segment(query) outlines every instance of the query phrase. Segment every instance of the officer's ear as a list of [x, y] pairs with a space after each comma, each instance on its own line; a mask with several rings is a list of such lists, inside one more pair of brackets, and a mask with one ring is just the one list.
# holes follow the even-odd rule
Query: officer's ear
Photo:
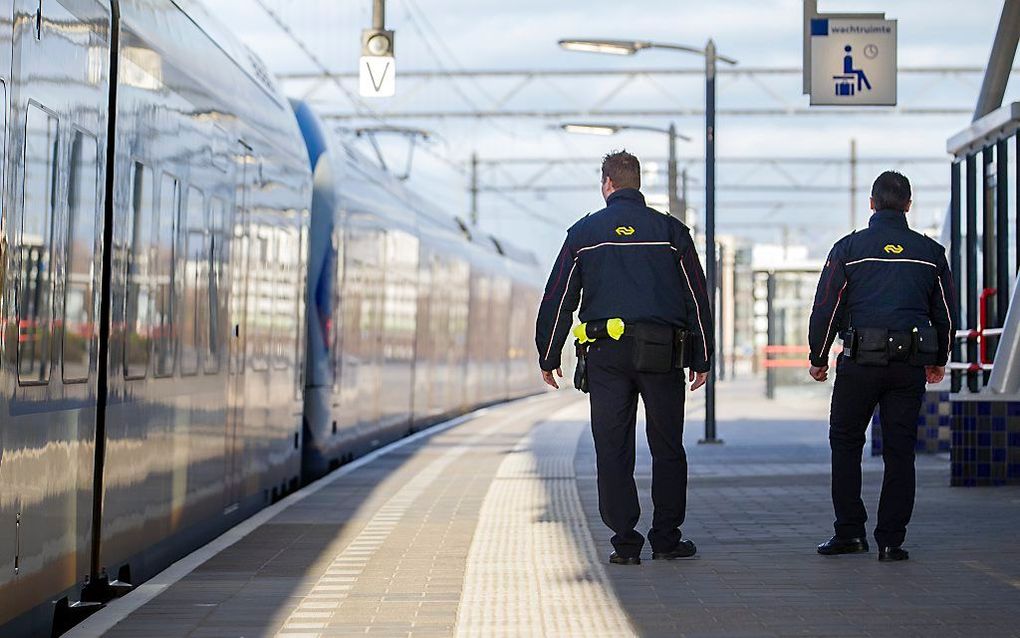
[[612, 193], [616, 190], [614, 185], [610, 177], [606, 175], [603, 175], [602, 184], [602, 193], [604, 197], [608, 197], [608, 195]]
[[873, 197], [869, 197], [870, 207], [872, 211], [876, 211], [875, 205], [875, 201]]
[[904, 211], [905, 213], [910, 211], [912, 204], [912, 200], [909, 200], [907, 203]]

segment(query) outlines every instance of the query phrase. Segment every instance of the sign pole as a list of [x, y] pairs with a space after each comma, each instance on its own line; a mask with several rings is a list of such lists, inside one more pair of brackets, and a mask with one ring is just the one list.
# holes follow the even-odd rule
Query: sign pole
[[479, 191], [478, 174], [478, 157], [477, 152], [473, 152], [471, 157], [470, 208], [470, 218], [472, 226], [477, 226], [478, 222], [478, 195]]
[[359, 64], [359, 93], [361, 97], [392, 97], [395, 93], [394, 31], [385, 29], [385, 0], [373, 0], [372, 28], [362, 30], [362, 49]]

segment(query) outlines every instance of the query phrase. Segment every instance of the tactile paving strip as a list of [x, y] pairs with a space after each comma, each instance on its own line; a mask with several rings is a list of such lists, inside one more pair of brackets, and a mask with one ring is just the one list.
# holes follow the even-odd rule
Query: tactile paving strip
[[508, 422], [519, 418], [515, 412], [496, 420], [461, 443], [450, 448], [431, 462], [411, 481], [394, 494], [374, 515], [355, 538], [338, 554], [308, 594], [304, 596], [277, 634], [280, 638], [317, 638], [327, 627], [330, 620], [367, 566], [369, 561], [397, 527], [415, 501], [423, 495], [450, 465], [477, 445], [506, 426]]
[[469, 637], [486, 636], [608, 636], [619, 637], [636, 635], [612, 590], [590, 534], [577, 489], [573, 461], [578, 436], [588, 427], [584, 403], [566, 408], [538, 426], [504, 459], [483, 503], [467, 563], [463, 595], [458, 613], [457, 636]]

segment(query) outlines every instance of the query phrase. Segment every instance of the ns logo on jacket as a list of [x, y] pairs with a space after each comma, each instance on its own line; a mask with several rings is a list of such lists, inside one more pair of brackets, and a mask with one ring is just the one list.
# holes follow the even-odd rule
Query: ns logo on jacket
[[891, 254], [901, 254], [904, 250], [901, 245], [887, 244], [884, 248], [884, 252]]
[[615, 233], [620, 236], [630, 236], [635, 233], [635, 229], [631, 226], [620, 226], [615, 229]]

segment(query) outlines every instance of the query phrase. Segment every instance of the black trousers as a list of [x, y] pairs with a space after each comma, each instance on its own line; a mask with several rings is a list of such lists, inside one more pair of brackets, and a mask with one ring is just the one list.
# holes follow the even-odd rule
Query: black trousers
[[883, 458], [885, 468], [874, 538], [879, 546], [898, 546], [903, 543], [913, 507], [915, 492], [915, 448], [917, 440], [917, 422], [925, 390], [925, 376], [924, 367], [891, 362], [887, 367], [865, 367], [840, 357], [837, 367], [831, 406], [829, 435], [832, 458], [832, 497], [835, 513], [835, 534], [842, 538], [865, 537], [866, 510], [861, 497], [861, 463], [867, 428], [877, 404], [880, 412]]
[[685, 391], [683, 369], [660, 374], [636, 372], [633, 363], [634, 340], [624, 338], [617, 342], [608, 340], [596, 342], [589, 348], [588, 368], [592, 426], [597, 459], [599, 506], [602, 519], [614, 533], [611, 541], [618, 554], [627, 557], [639, 555], [645, 539], [635, 528], [640, 516], [640, 507], [634, 478], [636, 413], [639, 394], [645, 403], [648, 441], [653, 459], [652, 482], [653, 522], [647, 537], [654, 551], [672, 551], [681, 539], [680, 527], [685, 518], [687, 483], [687, 461], [682, 439]]

